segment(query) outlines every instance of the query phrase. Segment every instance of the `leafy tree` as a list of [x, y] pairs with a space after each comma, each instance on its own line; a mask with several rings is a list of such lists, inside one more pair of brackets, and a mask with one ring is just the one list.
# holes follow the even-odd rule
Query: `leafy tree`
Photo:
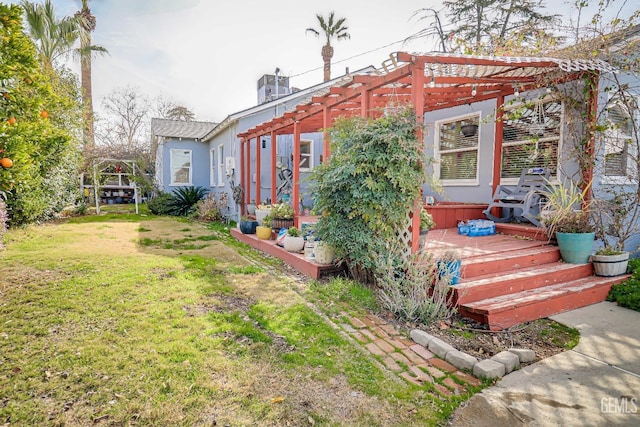
[[311, 178], [312, 192], [315, 196], [314, 208], [323, 213], [319, 220], [315, 231], [320, 238], [336, 248], [336, 254], [344, 259], [352, 276], [362, 282], [373, 282], [378, 260], [388, 251], [389, 245], [395, 246], [399, 233], [405, 232], [409, 225], [409, 214], [420, 195], [421, 184], [425, 181], [423, 145], [416, 136], [418, 125], [414, 110], [404, 107], [396, 113], [374, 120], [358, 117], [338, 119], [330, 129], [332, 152], [330, 160], [315, 168]]
[[58, 59], [67, 55], [71, 52], [75, 43], [79, 36], [79, 29], [78, 20], [72, 17], [56, 18], [54, 7], [51, 0], [45, 0], [44, 3], [38, 3], [23, 1], [22, 6], [24, 10], [30, 36], [35, 41], [40, 59], [45, 67], [53, 68]]
[[331, 60], [335, 51], [331, 43], [333, 39], [337, 40], [350, 39], [350, 35], [348, 32], [348, 28], [346, 25], [346, 18], [340, 18], [336, 20], [335, 16], [335, 12], [331, 11], [326, 19], [321, 15], [317, 13], [316, 17], [318, 21], [319, 29], [311, 28], [307, 28], [306, 31], [312, 33], [319, 38], [323, 35], [326, 39], [326, 43], [322, 48], [321, 53], [324, 63], [324, 81], [327, 81], [331, 79]]
[[[91, 84], [91, 56], [96, 53], [104, 53], [108, 51], [103, 47], [91, 44], [91, 33], [95, 28], [95, 18], [91, 13], [87, 4], [87, 0], [83, 0], [83, 9], [71, 17], [57, 18], [51, 0], [45, 0], [44, 3], [34, 3], [27, 1], [22, 2], [23, 7], [30, 34], [38, 49], [39, 56], [45, 68], [53, 69], [58, 59], [72, 53], [79, 55], [81, 62], [81, 77], [83, 90], [82, 95], [85, 108], [84, 118], [85, 122], [83, 131], [85, 143], [94, 144], [92, 95]], [[79, 39], [80, 47], [75, 47]]]
[[0, 78], [2, 97], [0, 101], [0, 148], [7, 157], [13, 159], [13, 168], [0, 170], [0, 190], [5, 191], [10, 225], [15, 225], [48, 219], [61, 210], [66, 204], [73, 203], [77, 193], [77, 148], [74, 130], [78, 129], [78, 105], [75, 101], [73, 80], [64, 75], [60, 79], [49, 66], [41, 70], [35, 46], [24, 33], [22, 27], [22, 9], [17, 6], [8, 7], [0, 4]]
[[439, 13], [432, 9], [421, 9], [426, 13], [433, 13], [439, 29], [438, 36], [443, 46], [451, 46], [449, 50], [461, 50], [467, 53], [493, 54], [516, 50], [523, 46], [531, 46], [543, 39], [549, 48], [554, 44], [555, 38], [545, 30], [559, 21], [559, 15], [549, 15], [541, 12], [544, 8], [544, 0], [448, 0], [443, 2], [446, 16], [454, 23], [453, 29], [446, 33], [441, 29]]

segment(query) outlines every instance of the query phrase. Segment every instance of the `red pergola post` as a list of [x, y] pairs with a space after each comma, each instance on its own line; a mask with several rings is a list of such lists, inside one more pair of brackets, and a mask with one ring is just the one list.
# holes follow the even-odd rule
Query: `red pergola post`
[[261, 142], [262, 136], [258, 136], [256, 139], [256, 187], [255, 196], [256, 204], [259, 204], [261, 200], [261, 151], [262, 147], [261, 146]]
[[324, 130], [323, 137], [323, 161], [327, 161], [330, 155], [330, 136], [327, 130], [331, 125], [331, 121], [330, 108], [324, 105], [323, 112], [323, 126]]
[[277, 142], [277, 136], [275, 131], [271, 131], [271, 203], [277, 203], [277, 187], [276, 176]]
[[250, 202], [251, 192], [251, 141], [250, 139], [246, 141], [246, 145], [245, 149], [246, 153], [246, 171], [245, 182], [246, 184], [243, 211]]
[[[246, 140], [242, 139], [240, 142], [240, 185], [242, 189], [246, 192], [245, 171], [246, 167], [245, 162], [245, 146]], [[244, 204], [241, 202], [240, 213], [241, 216], [245, 214], [244, 208]]]
[[[504, 124], [503, 120], [504, 114], [504, 104], [505, 98], [503, 94], [499, 94], [496, 99], [495, 131], [493, 159], [492, 184], [492, 195], [495, 194], [496, 189], [501, 181], [501, 170], [503, 143], [503, 134]], [[501, 208], [492, 208], [492, 214], [499, 217]]]
[[[423, 153], [426, 148], [424, 144], [424, 135], [422, 127], [424, 120], [424, 84], [425, 80], [424, 71], [424, 63], [419, 61], [411, 65], [411, 95], [415, 112], [419, 126], [416, 132], [416, 138], [423, 143], [422, 145]], [[415, 204], [412, 221], [412, 253], [417, 253], [419, 249], [420, 225], [420, 211], [422, 207], [422, 200], [420, 195]]]
[[587, 98], [587, 137], [585, 150], [589, 160], [588, 164], [584, 165], [580, 165], [582, 168], [582, 177], [583, 185], [589, 187], [585, 195], [584, 205], [590, 204], [592, 193], [592, 184], [594, 168], [595, 154], [596, 132], [598, 104], [598, 94], [599, 74], [596, 70], [588, 74], [586, 81], [588, 91]]
[[293, 172], [292, 199], [292, 206], [294, 210], [294, 225], [298, 228], [299, 216], [300, 192], [300, 126], [298, 121], [294, 121], [293, 158], [292, 166]]
[[361, 99], [361, 117], [366, 118], [366, 117], [370, 117], [371, 112], [370, 105], [370, 91], [366, 90], [362, 90]]

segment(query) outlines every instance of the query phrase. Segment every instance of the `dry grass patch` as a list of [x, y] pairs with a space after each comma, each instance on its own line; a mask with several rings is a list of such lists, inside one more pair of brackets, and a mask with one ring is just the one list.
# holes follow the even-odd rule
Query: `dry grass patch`
[[309, 307], [309, 303], [291, 289], [290, 279], [270, 273], [268, 268], [246, 260], [235, 249], [216, 240], [200, 240], [209, 246], [197, 250], [139, 245], [139, 238], [192, 239], [217, 233], [199, 224], [168, 218], [146, 218], [139, 216], [120, 221], [107, 217], [10, 231], [2, 266], [3, 282], [0, 309], [1, 340], [0, 365], [0, 425], [208, 425], [422, 425], [436, 422], [434, 398], [380, 369], [370, 356], [349, 342]]

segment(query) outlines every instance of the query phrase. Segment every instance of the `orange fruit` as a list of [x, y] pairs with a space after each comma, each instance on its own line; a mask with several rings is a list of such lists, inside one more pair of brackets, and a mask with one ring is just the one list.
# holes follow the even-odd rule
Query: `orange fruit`
[[40, 114], [42, 118], [47, 119], [49, 115], [47, 111], [46, 110], [42, 110]]
[[8, 119], [8, 121], [9, 125], [13, 125], [18, 121], [14, 118], [16, 117], [12, 117]]
[[2, 166], [4, 168], [11, 168], [13, 165], [13, 161], [9, 158], [3, 158], [1, 159], [0, 160], [0, 166]]

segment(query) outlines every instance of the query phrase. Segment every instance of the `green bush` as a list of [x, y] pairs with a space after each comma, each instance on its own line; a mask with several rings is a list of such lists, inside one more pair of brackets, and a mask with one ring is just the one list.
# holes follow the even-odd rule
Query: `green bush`
[[195, 211], [197, 203], [207, 195], [208, 191], [206, 188], [200, 186], [196, 187], [191, 186], [189, 187], [181, 187], [174, 190], [172, 199], [169, 204], [171, 209], [170, 214], [178, 216], [187, 216], [191, 214]]
[[629, 268], [632, 273], [632, 277], [626, 282], [613, 286], [607, 298], [608, 301], [616, 302], [621, 306], [640, 312], [640, 259], [631, 259], [629, 262]]
[[148, 201], [147, 206], [150, 212], [155, 215], [170, 215], [172, 210], [171, 203], [173, 199], [173, 195], [169, 193], [160, 193], [158, 196]]
[[398, 235], [406, 231], [409, 224], [409, 213], [420, 196], [421, 186], [425, 182], [423, 144], [415, 135], [419, 127], [414, 110], [404, 107], [396, 113], [387, 115], [375, 120], [358, 117], [338, 119], [329, 130], [331, 141], [331, 160], [315, 168], [311, 177], [311, 185], [314, 196], [314, 209], [322, 213], [315, 230], [316, 235], [336, 248], [336, 255], [344, 260], [352, 277], [363, 283], [375, 282], [376, 261], [379, 255], [387, 252], [387, 243], [398, 240]]

